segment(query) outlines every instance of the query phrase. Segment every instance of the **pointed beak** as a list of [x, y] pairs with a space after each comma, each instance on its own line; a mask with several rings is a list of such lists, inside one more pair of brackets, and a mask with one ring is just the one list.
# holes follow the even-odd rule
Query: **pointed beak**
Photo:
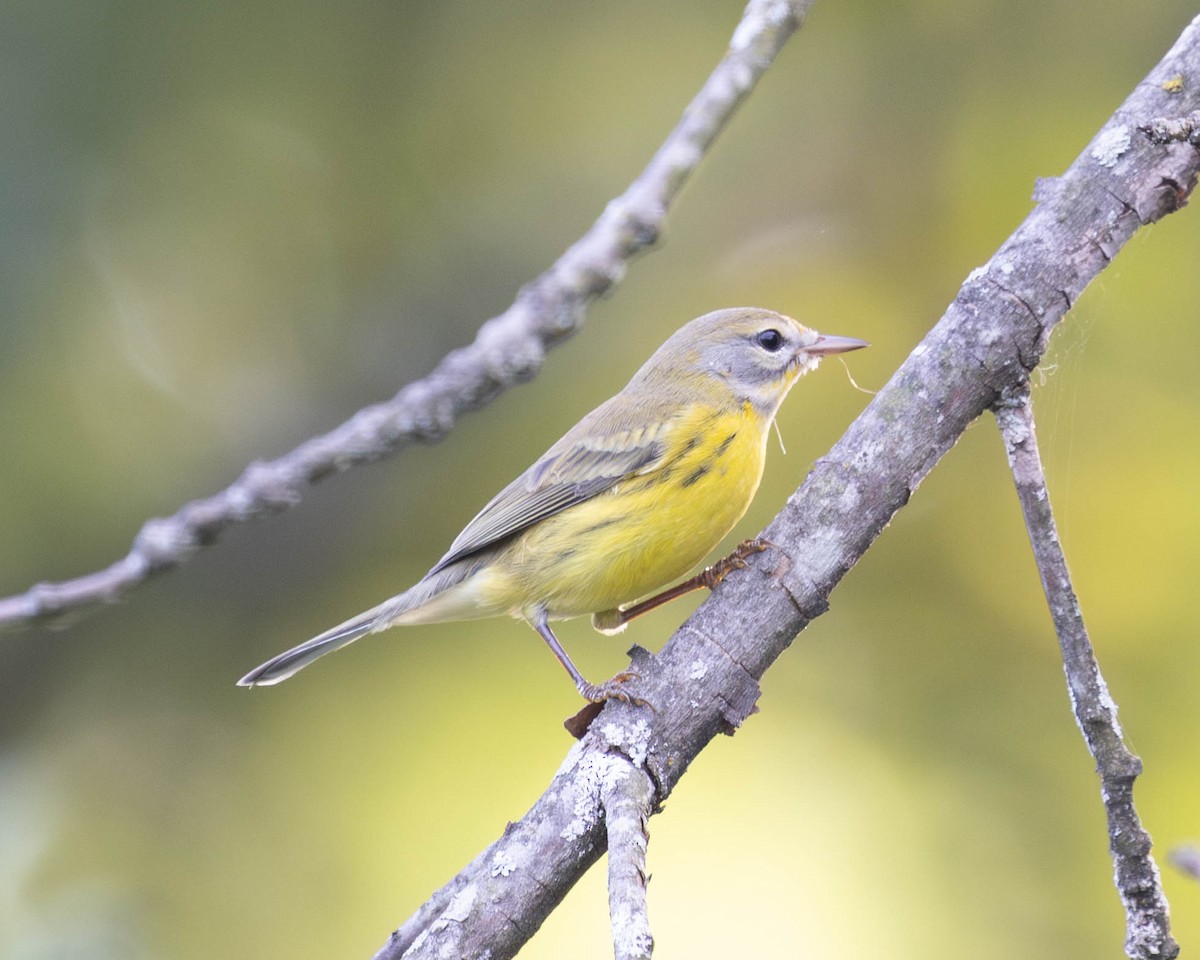
[[869, 342], [856, 338], [831, 335], [819, 335], [816, 343], [804, 349], [804, 352], [811, 356], [823, 357], [828, 355], [839, 354], [870, 346]]

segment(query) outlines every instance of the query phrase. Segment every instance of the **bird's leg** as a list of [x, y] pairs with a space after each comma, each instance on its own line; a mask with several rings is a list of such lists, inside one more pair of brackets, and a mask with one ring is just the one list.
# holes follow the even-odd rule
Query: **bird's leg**
[[559, 642], [549, 625], [546, 612], [542, 609], [530, 622], [571, 677], [579, 693], [587, 700], [598, 703], [611, 699], [636, 705], [645, 705], [645, 701], [631, 695], [622, 689], [621, 685], [629, 680], [639, 678], [635, 672], [620, 672], [610, 680], [598, 685], [587, 682]]
[[[660, 606], [695, 590], [705, 588], [713, 591], [732, 570], [746, 568], [746, 558], [776, 545], [766, 539], [752, 538], [742, 542], [728, 555], [707, 568], [697, 575], [629, 607], [606, 613], [602, 619], [602, 627], [606, 630], [616, 630], [632, 620]], [[601, 626], [601, 620], [596, 618], [597, 627]]]

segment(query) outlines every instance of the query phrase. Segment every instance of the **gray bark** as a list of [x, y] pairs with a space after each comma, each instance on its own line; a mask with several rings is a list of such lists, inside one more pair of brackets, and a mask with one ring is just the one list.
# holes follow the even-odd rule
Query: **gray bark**
[[1117, 716], [1117, 708], [1099, 668], [1071, 581], [1057, 530], [1038, 447], [1031, 399], [1027, 392], [996, 408], [996, 415], [1062, 655], [1073, 712], [1089, 750], [1096, 761], [1114, 865], [1114, 880], [1126, 914], [1126, 954], [1138, 960], [1177, 956], [1180, 948], [1170, 936], [1169, 913], [1158, 868], [1150, 853], [1152, 840], [1137, 815], [1133, 800], [1133, 784], [1142, 771], [1142, 761], [1127, 748]]

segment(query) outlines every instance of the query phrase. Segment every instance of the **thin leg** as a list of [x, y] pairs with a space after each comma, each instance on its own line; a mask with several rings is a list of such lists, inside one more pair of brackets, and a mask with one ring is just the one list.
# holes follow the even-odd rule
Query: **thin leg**
[[542, 610], [531, 623], [549, 647], [551, 651], [570, 675], [579, 693], [586, 699], [592, 702], [601, 702], [612, 699], [641, 706], [644, 702], [621, 689], [621, 684], [629, 680], [637, 678], [637, 674], [630, 672], [619, 673], [610, 680], [600, 685], [590, 683], [582, 675], [559, 642], [549, 625], [546, 612]]
[[603, 618], [604, 629], [616, 629], [641, 615], [697, 589], [714, 589], [732, 570], [746, 567], [746, 558], [775, 545], [765, 539], [756, 538], [743, 541], [728, 555], [707, 568], [697, 575], [629, 607], [608, 613]]

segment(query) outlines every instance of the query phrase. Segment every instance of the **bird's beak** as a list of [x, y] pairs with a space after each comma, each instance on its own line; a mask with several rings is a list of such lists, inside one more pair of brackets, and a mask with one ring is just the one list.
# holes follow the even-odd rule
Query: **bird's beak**
[[818, 335], [817, 341], [811, 346], [804, 348], [804, 352], [811, 356], [823, 357], [827, 355], [840, 354], [870, 346], [869, 342], [856, 338], [831, 335]]

